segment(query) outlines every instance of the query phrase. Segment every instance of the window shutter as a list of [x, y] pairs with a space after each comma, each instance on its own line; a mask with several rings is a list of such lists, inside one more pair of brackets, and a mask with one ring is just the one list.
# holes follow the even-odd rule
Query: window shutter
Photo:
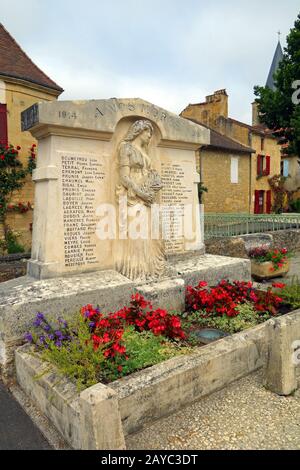
[[284, 160], [283, 163], [283, 175], [284, 177], [288, 177], [289, 175], [289, 162], [288, 160]]
[[271, 213], [272, 203], [272, 193], [270, 189], [269, 191], [267, 191], [266, 209], [267, 214], [270, 214]]
[[0, 104], [0, 145], [7, 145], [8, 141], [7, 130], [7, 106], [4, 104]]
[[259, 214], [259, 206], [260, 208], [259, 203], [260, 191], [256, 190], [255, 193], [255, 203], [254, 212], [255, 214]]
[[270, 175], [271, 159], [271, 158], [268, 154], [266, 157], [266, 176]]
[[261, 174], [261, 156], [259, 153], [257, 156], [257, 175], [260, 176]]
[[231, 183], [234, 184], [238, 184], [239, 180], [238, 175], [239, 177], [239, 161], [238, 157], [231, 157]]

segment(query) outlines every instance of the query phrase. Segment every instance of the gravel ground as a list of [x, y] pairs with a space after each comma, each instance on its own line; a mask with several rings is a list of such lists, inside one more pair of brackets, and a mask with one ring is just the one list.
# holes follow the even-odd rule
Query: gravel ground
[[129, 437], [126, 442], [128, 450], [233, 450], [296, 450], [300, 450], [300, 389], [291, 397], [280, 397], [266, 390], [262, 384], [262, 370], [229, 386], [225, 389], [206, 397], [175, 414], [156, 423], [142, 432]]

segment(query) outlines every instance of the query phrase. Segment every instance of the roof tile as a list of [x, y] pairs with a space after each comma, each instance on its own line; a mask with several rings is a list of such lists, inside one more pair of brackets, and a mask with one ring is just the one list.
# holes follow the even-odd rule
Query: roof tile
[[55, 90], [61, 94], [64, 90], [52, 80], [41, 70], [35, 65], [0, 22], [0, 75], [23, 80]]

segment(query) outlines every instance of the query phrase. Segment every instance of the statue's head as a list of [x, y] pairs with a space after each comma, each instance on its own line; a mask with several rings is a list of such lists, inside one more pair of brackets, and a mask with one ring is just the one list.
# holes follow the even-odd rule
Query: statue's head
[[148, 145], [150, 141], [153, 134], [153, 126], [151, 122], [147, 120], [136, 120], [130, 127], [126, 136], [124, 140], [127, 142], [131, 142], [133, 141], [138, 137], [140, 137], [143, 145]]

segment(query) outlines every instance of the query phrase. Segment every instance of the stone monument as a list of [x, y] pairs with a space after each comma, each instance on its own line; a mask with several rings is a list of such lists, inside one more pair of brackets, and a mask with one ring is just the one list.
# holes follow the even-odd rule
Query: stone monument
[[109, 99], [109, 100], [38, 103], [22, 113], [22, 128], [31, 132], [38, 141], [38, 162], [32, 178], [36, 182], [32, 250], [32, 255], [26, 276], [0, 284], [0, 366], [3, 376], [14, 373], [14, 351], [23, 340], [24, 333], [30, 329], [35, 313], [42, 312], [52, 320], [61, 316], [73, 316], [85, 304], [99, 305], [103, 312], [114, 311], [128, 304], [131, 294], [138, 293], [144, 295], [154, 306], [176, 311], [184, 311], [186, 285], [196, 285], [201, 279], [213, 286], [222, 279], [251, 280], [249, 260], [209, 255], [205, 254], [197, 187], [200, 179], [196, 169], [196, 150], [210, 142], [210, 130], [139, 99]]
[[201, 231], [197, 185], [201, 181], [196, 169], [195, 150], [210, 142], [210, 131], [205, 128], [139, 99], [111, 99], [95, 101], [39, 103], [22, 113], [22, 128], [31, 132], [39, 141], [39, 159], [33, 178], [36, 184], [32, 252], [28, 273], [32, 277], [41, 279], [81, 272], [111, 269], [115, 269], [132, 280], [158, 279], [168, 272], [167, 257], [194, 251], [204, 254], [204, 243]]

